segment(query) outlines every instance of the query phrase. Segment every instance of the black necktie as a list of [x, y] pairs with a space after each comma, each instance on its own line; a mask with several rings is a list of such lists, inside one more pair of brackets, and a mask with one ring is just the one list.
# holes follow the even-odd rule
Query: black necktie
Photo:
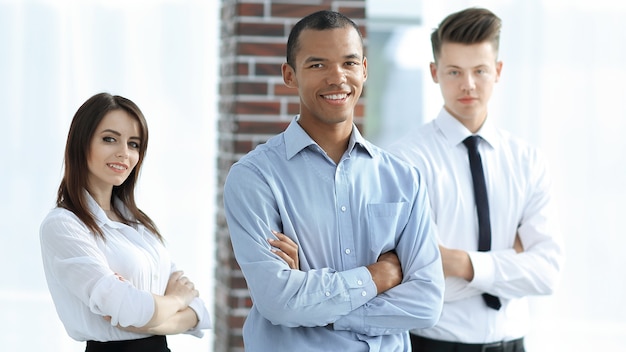
[[[481, 138], [477, 136], [470, 136], [463, 141], [467, 148], [473, 183], [475, 200], [477, 210], [479, 229], [479, 238], [478, 251], [489, 251], [491, 247], [491, 234], [489, 210], [489, 206], [487, 196], [486, 185], [482, 166], [481, 157], [478, 150], [478, 140]], [[498, 297], [491, 295], [487, 293], [483, 293], [483, 298], [488, 307], [499, 310], [502, 305]]]

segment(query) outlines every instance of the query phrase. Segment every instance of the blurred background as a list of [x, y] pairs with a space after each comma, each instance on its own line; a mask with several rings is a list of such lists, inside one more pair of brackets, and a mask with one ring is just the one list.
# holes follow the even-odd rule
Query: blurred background
[[[39, 223], [53, 206], [62, 171], [62, 158], [66, 135], [73, 113], [88, 98], [101, 90], [133, 99], [145, 113], [150, 129], [150, 143], [138, 191], [138, 204], [157, 222], [176, 261], [194, 281], [212, 311], [214, 282], [215, 168], [220, 0], [91, 0], [0, 0], [0, 126], [6, 131], [0, 141], [1, 187], [0, 220], [0, 263], [5, 270], [0, 281], [0, 338], [6, 351], [82, 351], [85, 345], [69, 339], [57, 317], [47, 289], [41, 264], [38, 233]], [[500, 56], [505, 65], [490, 107], [490, 115], [500, 126], [542, 148], [550, 161], [566, 244], [567, 260], [563, 279], [556, 295], [533, 299], [533, 329], [526, 342], [529, 352], [557, 351], [616, 350], [626, 336], [626, 277], [625, 234], [618, 221], [626, 210], [626, 142], [620, 137], [626, 133], [626, 23], [626, 3], [609, 0], [515, 0], [469, 1], [367, 0], [369, 77], [367, 85], [366, 136], [384, 148], [412, 125], [422, 124], [435, 117], [442, 104], [438, 86], [431, 81], [427, 67], [432, 58], [428, 35], [447, 14], [469, 6], [488, 7], [503, 19]], [[169, 339], [172, 351], [212, 351], [212, 334], [209, 330], [203, 339], [178, 335]]]

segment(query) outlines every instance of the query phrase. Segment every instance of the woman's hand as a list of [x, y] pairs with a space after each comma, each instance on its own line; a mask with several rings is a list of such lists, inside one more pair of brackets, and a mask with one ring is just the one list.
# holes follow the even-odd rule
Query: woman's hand
[[195, 289], [193, 282], [189, 280], [190, 279], [183, 275], [183, 271], [176, 271], [171, 274], [167, 284], [164, 296], [171, 296], [175, 297], [180, 301], [181, 305], [181, 309], [188, 307], [191, 302], [194, 298], [199, 296], [199, 291]]
[[296, 243], [287, 236], [281, 233], [276, 231], [271, 231], [278, 239], [269, 239], [268, 241], [272, 247], [272, 252], [276, 254], [284, 260], [292, 270], [293, 269], [299, 270], [298, 247]]

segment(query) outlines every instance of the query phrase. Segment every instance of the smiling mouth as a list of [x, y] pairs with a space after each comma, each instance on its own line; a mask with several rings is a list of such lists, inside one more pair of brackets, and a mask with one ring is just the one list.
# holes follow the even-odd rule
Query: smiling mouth
[[116, 170], [123, 171], [127, 170], [127, 167], [122, 165], [116, 164], [107, 164], [107, 166], [111, 168]]
[[342, 94], [336, 94], [322, 95], [323, 98], [327, 100], [335, 101], [339, 101], [344, 100], [348, 98], [349, 94], [345, 93], [340, 93]]

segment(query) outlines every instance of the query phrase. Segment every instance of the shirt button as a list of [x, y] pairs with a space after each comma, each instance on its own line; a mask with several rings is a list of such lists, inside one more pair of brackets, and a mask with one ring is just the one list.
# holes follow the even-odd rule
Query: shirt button
[[366, 291], [362, 291], [361, 295], [364, 297], [368, 294], [367, 293]]
[[348, 248], [349, 249], [345, 249], [345, 253], [348, 254], [352, 253], [350, 252], [352, 251]]
[[327, 291], [326, 293], [325, 291], [325, 296], [328, 297], [331, 295], [329, 291]]
[[357, 283], [360, 287], [363, 283], [362, 280], [358, 280]]
[[341, 211], [344, 212], [347, 210], [346, 206], [341, 206]]

